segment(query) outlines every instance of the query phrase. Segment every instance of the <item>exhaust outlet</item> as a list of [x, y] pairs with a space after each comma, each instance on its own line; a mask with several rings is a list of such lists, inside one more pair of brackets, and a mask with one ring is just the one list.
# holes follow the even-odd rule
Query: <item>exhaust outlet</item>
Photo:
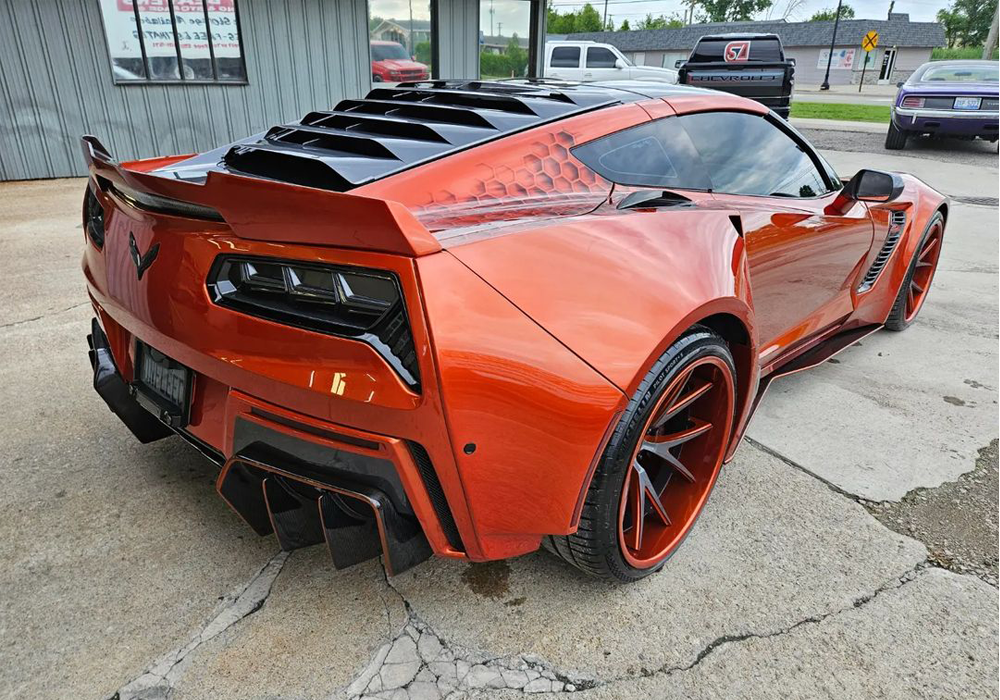
[[288, 551], [326, 542], [336, 569], [342, 569], [382, 555], [387, 575], [394, 576], [429, 558], [432, 552], [418, 521], [398, 512], [388, 497], [380, 490], [364, 484], [347, 482], [327, 483], [321, 474], [311, 474], [297, 461], [295, 473], [278, 465], [277, 460], [263, 459], [257, 455], [239, 454], [226, 461], [217, 480], [217, 491], [232, 509], [261, 536], [275, 532], [282, 549]]

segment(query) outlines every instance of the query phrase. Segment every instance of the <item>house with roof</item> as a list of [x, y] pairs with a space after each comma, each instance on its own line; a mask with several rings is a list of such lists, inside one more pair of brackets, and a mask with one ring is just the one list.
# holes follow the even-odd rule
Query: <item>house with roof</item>
[[383, 19], [370, 33], [370, 39], [376, 41], [390, 41], [403, 45], [411, 54], [415, 53], [415, 47], [419, 44], [431, 41], [431, 20], [409, 19]]
[[[699, 38], [707, 34], [750, 33], [780, 35], [787, 56], [796, 60], [796, 84], [821, 84], [825, 73], [834, 29], [834, 21], [787, 22], [779, 20], [696, 24], [674, 29], [641, 30], [622, 32], [594, 32], [555, 36], [549, 35], [549, 39], [587, 40], [613, 44], [637, 65], [650, 65], [673, 68], [677, 62], [685, 60]], [[906, 78], [921, 65], [930, 60], [932, 48], [946, 45], [943, 25], [937, 22], [911, 22], [907, 13], [891, 13], [887, 20], [858, 19], [840, 21], [830, 67], [830, 84], [855, 84], [860, 81], [867, 56], [864, 83], [893, 84]], [[878, 47], [868, 54], [860, 46], [865, 33], [873, 30], [879, 33]]]

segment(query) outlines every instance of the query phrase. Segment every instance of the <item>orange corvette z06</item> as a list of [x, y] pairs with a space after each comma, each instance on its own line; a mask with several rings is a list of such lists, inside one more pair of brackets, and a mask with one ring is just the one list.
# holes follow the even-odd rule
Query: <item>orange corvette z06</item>
[[90, 338], [95, 390], [143, 443], [177, 433], [220, 466], [216, 490], [262, 536], [273, 532], [286, 550], [325, 542], [338, 568], [381, 555], [390, 575], [435, 555], [480, 561], [516, 556], [544, 546], [588, 574], [629, 582], [658, 570], [688, 534], [770, 381], [817, 364], [876, 329], [903, 330], [921, 311], [939, 258], [948, 211], [946, 198], [911, 176], [865, 169], [846, 182], [792, 127], [756, 102], [723, 93], [652, 83], [591, 84], [435, 81], [389, 86], [208, 153], [117, 163], [94, 136], [82, 140], [90, 174], [83, 209], [86, 249], [83, 266], [95, 317]]

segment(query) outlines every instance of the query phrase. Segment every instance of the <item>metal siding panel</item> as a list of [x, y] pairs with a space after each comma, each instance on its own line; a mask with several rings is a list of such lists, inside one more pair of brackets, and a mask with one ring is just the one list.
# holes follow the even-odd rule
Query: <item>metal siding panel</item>
[[296, 0], [282, 5], [261, 0], [238, 0], [249, 85], [114, 85], [100, 9], [96, 0], [0, 0], [0, 13], [10, 20], [0, 24], [0, 180], [85, 175], [78, 143], [82, 133], [93, 133], [121, 160], [200, 151], [256, 133], [276, 123], [297, 119], [309, 110], [328, 108], [343, 98], [362, 96], [370, 87], [370, 64], [367, 42], [367, 5], [365, 0]]

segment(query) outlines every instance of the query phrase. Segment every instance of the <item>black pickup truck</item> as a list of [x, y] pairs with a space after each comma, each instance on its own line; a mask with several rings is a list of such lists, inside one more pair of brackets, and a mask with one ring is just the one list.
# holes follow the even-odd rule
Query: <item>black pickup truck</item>
[[710, 88], [746, 97], [762, 103], [787, 120], [789, 115], [794, 75], [794, 59], [786, 59], [780, 39], [776, 34], [723, 34], [704, 36], [700, 38], [687, 61], [678, 66], [679, 72], [678, 82], [692, 86]]

